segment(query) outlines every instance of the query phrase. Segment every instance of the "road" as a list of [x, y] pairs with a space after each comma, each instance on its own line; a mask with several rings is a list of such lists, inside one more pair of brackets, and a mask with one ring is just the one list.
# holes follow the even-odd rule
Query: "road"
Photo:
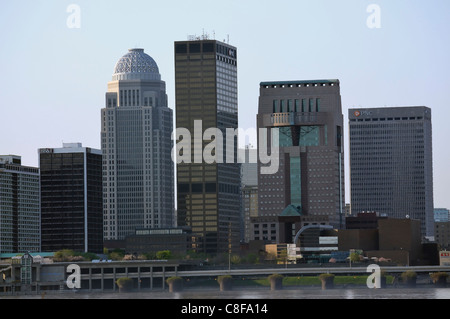
[[[368, 274], [367, 267], [298, 267], [294, 268], [264, 268], [242, 269], [234, 269], [198, 270], [186, 271], [166, 272], [166, 276], [172, 276], [174, 275], [184, 277], [211, 276], [227, 275], [238, 276], [270, 275], [276, 273], [284, 275], [315, 275], [323, 273], [342, 274]], [[419, 273], [444, 272], [450, 272], [450, 266], [388, 266], [380, 268], [387, 273], [402, 273], [408, 270], [412, 270], [419, 274]]]

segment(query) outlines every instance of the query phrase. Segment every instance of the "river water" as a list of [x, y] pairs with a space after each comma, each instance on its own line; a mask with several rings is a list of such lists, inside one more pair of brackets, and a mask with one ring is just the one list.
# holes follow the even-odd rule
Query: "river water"
[[368, 299], [372, 300], [377, 299], [423, 299], [450, 299], [450, 288], [435, 288], [431, 287], [409, 288], [397, 288], [371, 289], [362, 287], [352, 288], [338, 288], [323, 290], [320, 288], [285, 288], [280, 290], [272, 291], [268, 288], [234, 288], [230, 291], [221, 291], [217, 289], [191, 289], [174, 293], [167, 291], [154, 291], [119, 293], [121, 292], [83, 292], [45, 293], [29, 295], [1, 296], [0, 299], [106, 299], [152, 299], [156, 300], [161, 299], [186, 300], [242, 299], [251, 300], [271, 300], [280, 299], [284, 300], [301, 299]]

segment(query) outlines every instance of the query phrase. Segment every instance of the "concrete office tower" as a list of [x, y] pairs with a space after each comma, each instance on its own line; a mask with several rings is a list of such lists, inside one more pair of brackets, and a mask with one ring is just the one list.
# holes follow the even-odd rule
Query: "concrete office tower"
[[103, 157], [104, 235], [105, 240], [124, 240], [127, 235], [134, 235], [137, 228], [161, 228], [174, 226], [174, 164], [171, 158], [172, 144], [171, 136], [173, 129], [173, 114], [168, 105], [165, 82], [161, 80], [159, 69], [154, 59], [145, 53], [143, 49], [131, 49], [117, 62], [106, 96], [106, 107], [101, 110], [101, 141]]
[[[257, 116], [258, 136], [259, 144], [262, 137], [259, 133], [260, 128], [278, 129], [278, 140], [273, 139], [274, 130], [270, 130], [267, 134], [267, 148], [271, 154], [271, 143], [279, 149], [279, 169], [273, 174], [261, 174], [261, 160], [258, 175], [259, 213], [261, 217], [279, 216], [286, 207], [295, 207], [299, 216], [324, 217], [332, 226], [339, 228], [343, 226], [345, 209], [344, 194], [343, 116], [341, 107], [340, 84], [339, 80], [312, 80], [307, 81], [261, 82], [260, 87], [259, 107]], [[261, 159], [261, 148], [259, 154]]]
[[39, 168], [31, 167], [21, 165], [21, 157], [14, 155], [0, 155], [0, 253], [13, 253], [36, 252], [40, 251], [40, 209], [39, 186]]
[[241, 241], [245, 243], [249, 243], [251, 236], [251, 218], [258, 216], [258, 184], [257, 180], [258, 174], [257, 153], [257, 149], [247, 148], [245, 150], [245, 159], [241, 160], [241, 226]]
[[384, 108], [349, 109], [350, 162], [351, 196], [352, 212], [373, 211], [395, 218], [410, 218], [420, 220], [422, 236], [432, 236], [434, 231], [433, 222], [433, 187], [431, 110], [426, 107], [382, 107]]
[[[233, 139], [235, 145], [226, 144], [226, 128], [236, 129], [238, 125], [237, 84], [237, 49], [231, 45], [214, 40], [204, 40], [180, 41], [175, 43], [176, 119], [176, 127], [186, 129], [192, 136], [192, 155], [191, 160], [177, 164], [177, 200], [178, 226], [190, 226], [194, 235], [200, 238], [193, 245], [193, 249], [200, 252], [215, 253], [228, 252], [231, 245], [231, 250], [236, 251], [239, 247], [240, 227], [240, 170], [237, 158], [237, 137]], [[218, 128], [223, 134], [223, 164], [218, 160], [208, 164], [202, 157], [199, 162], [196, 158], [215, 138], [211, 137], [202, 140], [203, 133], [210, 128]], [[200, 136], [195, 137], [194, 120], [202, 124]], [[234, 159], [231, 163], [225, 160], [228, 151], [234, 151]], [[199, 144], [202, 150], [194, 150]], [[226, 147], [231, 147], [227, 152]]]
[[84, 147], [79, 143], [63, 143], [63, 148], [39, 148], [39, 158], [41, 197], [41, 250], [47, 252], [52, 252], [64, 249], [69, 249], [81, 252], [103, 253], [103, 247], [102, 170], [102, 158], [100, 150]]

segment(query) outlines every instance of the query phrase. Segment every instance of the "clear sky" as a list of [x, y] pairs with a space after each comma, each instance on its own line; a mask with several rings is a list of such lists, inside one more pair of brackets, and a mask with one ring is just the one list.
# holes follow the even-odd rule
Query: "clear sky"
[[[100, 148], [100, 111], [104, 104], [105, 93], [116, 62], [130, 48], [139, 47], [154, 58], [166, 83], [170, 107], [174, 108], [174, 41], [186, 40], [188, 36], [206, 34], [220, 41], [225, 40], [238, 48], [239, 126], [245, 129], [255, 127], [260, 81], [340, 79], [343, 110], [347, 130], [347, 109], [355, 107], [409, 106], [429, 106], [433, 112], [434, 206], [450, 208], [450, 146], [450, 59], [450, 0], [278, 0], [190, 0], [145, 1], [141, 0], [2, 0], [0, 6], [0, 154], [20, 154], [24, 165], [38, 166], [38, 147], [62, 147], [62, 142], [80, 142], [87, 147]], [[79, 28], [70, 28], [67, 22], [76, 12], [67, 10], [72, 3], [80, 9], [79, 21]], [[366, 11], [374, 3], [379, 11]], [[367, 19], [380, 28], [370, 28]]]

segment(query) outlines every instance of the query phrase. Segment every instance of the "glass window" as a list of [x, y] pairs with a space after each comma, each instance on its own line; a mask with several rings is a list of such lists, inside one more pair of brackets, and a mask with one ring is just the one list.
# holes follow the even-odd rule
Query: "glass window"
[[288, 112], [294, 112], [293, 106], [293, 102], [292, 100], [288, 100]]
[[301, 172], [300, 157], [291, 157], [290, 160], [290, 178], [291, 200], [291, 204], [297, 207], [301, 207]]
[[201, 50], [200, 43], [190, 43], [189, 45], [189, 49], [190, 53], [200, 53]]
[[292, 126], [287, 127], [279, 127], [279, 147], [298, 146], [319, 146], [319, 139], [320, 133], [319, 126]]
[[187, 53], [187, 44], [176, 44], [175, 49], [176, 53]]
[[203, 52], [214, 52], [214, 43], [210, 42], [212, 43], [207, 42], [209, 43], [203, 43]]

